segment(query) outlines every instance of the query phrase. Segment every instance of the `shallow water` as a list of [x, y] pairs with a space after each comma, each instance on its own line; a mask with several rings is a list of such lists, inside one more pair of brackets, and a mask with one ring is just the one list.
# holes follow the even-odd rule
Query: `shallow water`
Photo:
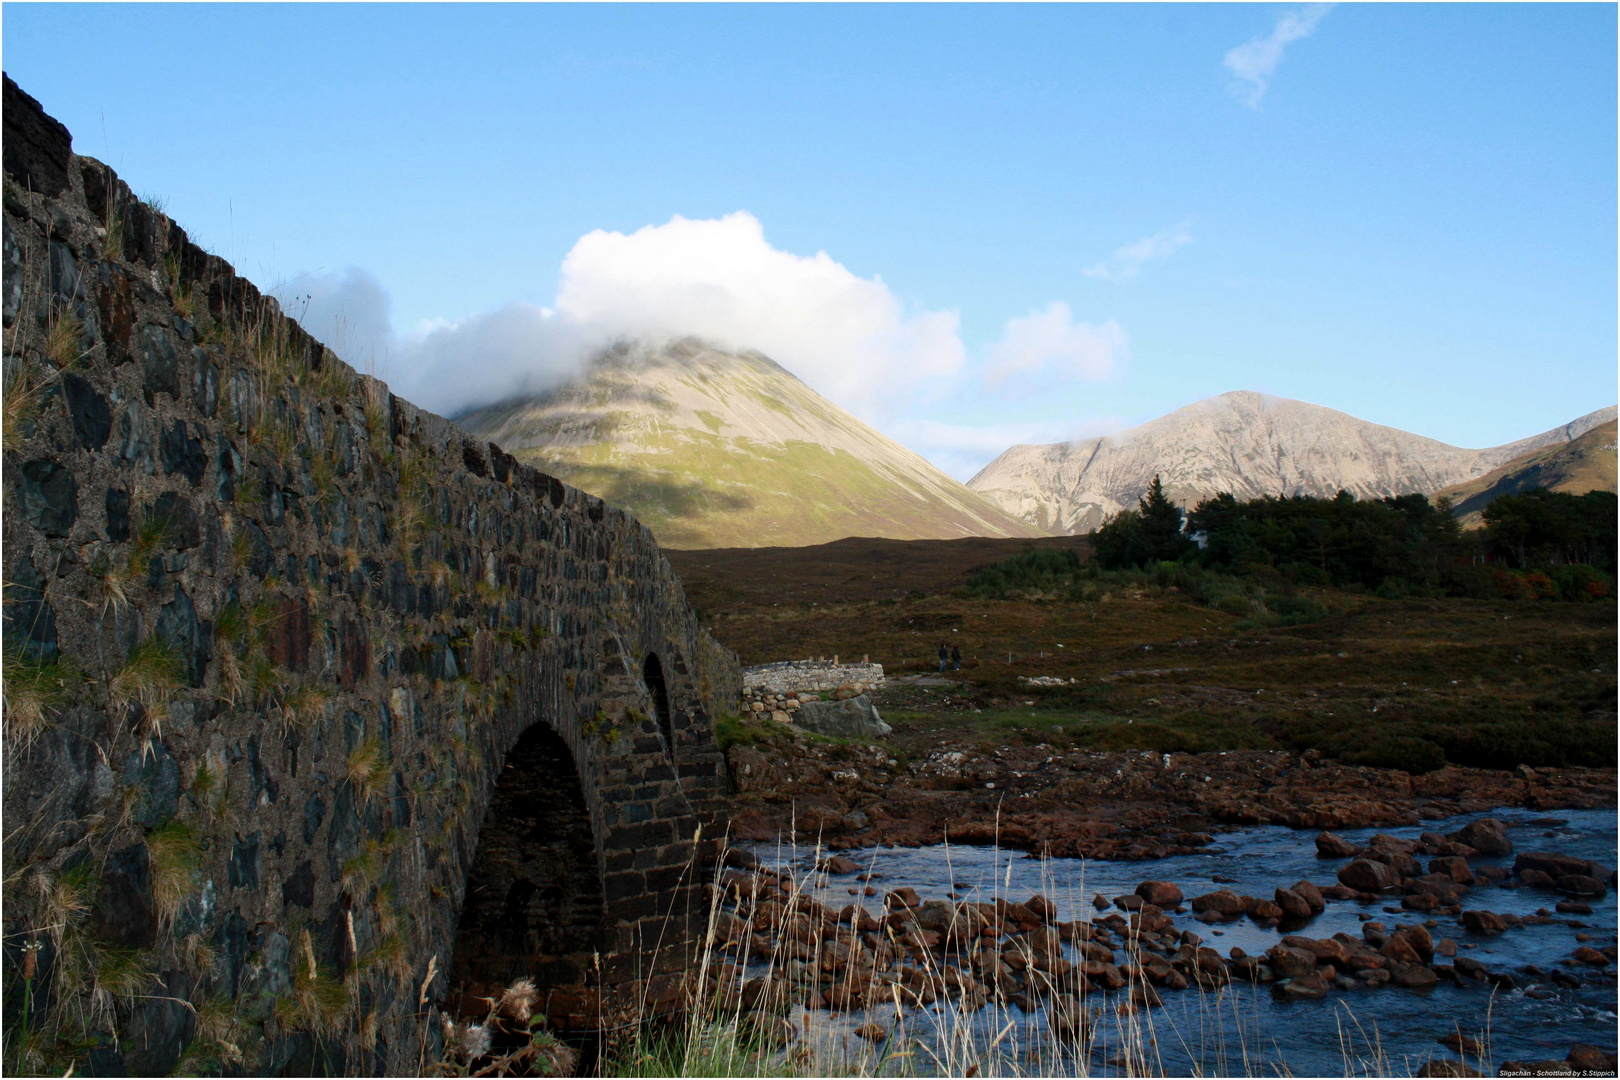
[[[1614, 893], [1592, 903], [1593, 915], [1557, 915], [1561, 923], [1516, 928], [1492, 939], [1470, 935], [1454, 917], [1439, 915], [1432, 936], [1457, 940], [1458, 955], [1477, 958], [1494, 972], [1508, 971], [1527, 986], [1516, 990], [1462, 989], [1445, 982], [1425, 991], [1393, 987], [1332, 993], [1323, 1001], [1283, 1002], [1267, 987], [1235, 983], [1221, 992], [1162, 990], [1165, 1007], [1122, 1020], [1112, 1010], [1123, 994], [1096, 995], [1095, 1003], [1108, 1005], [1090, 1062], [1052, 1061], [1045, 1017], [1010, 1006], [985, 1008], [971, 1022], [981, 1046], [1002, 1035], [989, 1071], [1118, 1073], [1120, 1040], [1150, 1041], [1148, 1057], [1165, 1074], [1330, 1075], [1412, 1073], [1428, 1058], [1457, 1056], [1435, 1040], [1455, 1030], [1488, 1040], [1490, 1070], [1505, 1060], [1563, 1059], [1574, 1042], [1616, 1048], [1615, 968], [1597, 974], [1568, 959], [1581, 943], [1600, 948], [1615, 942], [1616, 904]], [[1061, 921], [1099, 916], [1091, 901], [1098, 892], [1111, 899], [1150, 879], [1175, 882], [1190, 897], [1222, 887], [1264, 898], [1302, 878], [1330, 885], [1343, 861], [1316, 857], [1315, 832], [1267, 825], [1218, 834], [1210, 852], [1135, 863], [1033, 858], [1022, 853], [963, 846], [863, 849], [843, 853], [873, 872], [879, 897], [851, 897], [852, 879], [809, 874], [817, 853], [808, 849], [753, 849], [765, 864], [790, 868], [818, 899], [837, 908], [857, 901], [881, 915], [881, 891], [909, 884], [924, 899], [1023, 900], [1038, 892], [1055, 902]], [[1555, 851], [1615, 865], [1618, 821], [1613, 811], [1558, 811], [1545, 814], [1512, 809], [1398, 828], [1343, 830], [1340, 835], [1360, 844], [1379, 831], [1415, 840], [1421, 832], [1451, 832], [1479, 816], [1492, 816], [1506, 824], [1517, 851]], [[1322, 939], [1340, 930], [1359, 937], [1366, 913], [1390, 927], [1425, 917], [1375, 904], [1331, 900], [1325, 912], [1294, 932]], [[816, 1034], [823, 1053], [893, 1055], [900, 1040], [875, 1048], [850, 1035], [864, 1014], [797, 1012], [794, 1021]], [[1225, 956], [1233, 945], [1260, 955], [1285, 933], [1246, 920], [1207, 926], [1184, 914], [1176, 917], [1178, 928], [1192, 930]], [[922, 1042], [916, 1057], [889, 1059], [883, 1071], [941, 1071], [928, 1055], [943, 1055], [941, 1033], [955, 1029], [936, 1007], [908, 1015], [904, 1034]], [[1481, 883], [1463, 899], [1463, 906], [1525, 916], [1555, 906], [1558, 895], [1534, 889], [1509, 890]], [[1533, 964], [1549, 974], [1555, 967], [1584, 980], [1578, 990], [1523, 976], [1520, 969]], [[1470, 860], [1474, 866], [1512, 865], [1512, 858], [1481, 857]], [[890, 1009], [873, 1011], [889, 1028], [896, 1019]], [[1525, 993], [1530, 986], [1553, 995], [1540, 1000]], [[1550, 818], [1565, 822], [1557, 826], [1529, 824]], [[947, 1059], [962, 1064], [972, 1058], [957, 1054]]]

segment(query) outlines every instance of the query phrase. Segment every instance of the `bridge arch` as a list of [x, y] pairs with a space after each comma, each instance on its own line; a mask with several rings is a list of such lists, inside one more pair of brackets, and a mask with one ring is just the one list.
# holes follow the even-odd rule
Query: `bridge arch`
[[661, 662], [657, 653], [649, 651], [643, 664], [642, 678], [650, 699], [653, 717], [662, 736], [673, 766], [675, 759], [675, 746], [672, 726], [670, 697]]
[[453, 1013], [477, 1019], [487, 1011], [487, 1000], [520, 977], [532, 978], [541, 990], [550, 1019], [560, 1029], [591, 1027], [603, 1014], [598, 994], [666, 967], [659, 950], [673, 957], [698, 928], [702, 855], [719, 835], [712, 822], [725, 797], [724, 770], [700, 690], [680, 652], [670, 641], [647, 634], [637, 638], [604, 624], [582, 654], [567, 695], [539, 699], [519, 694], [515, 715], [496, 720], [495, 728], [517, 733], [503, 753], [497, 745], [481, 821], [470, 846], [444, 1002]]
[[501, 764], [479, 834], [477, 849], [467, 872], [465, 894], [457, 926], [451, 970], [451, 996], [463, 999], [456, 1012], [478, 1014], [475, 1003], [524, 976], [548, 986], [583, 983], [591, 954], [611, 944], [606, 927], [599, 845], [573, 755], [560, 735], [545, 722], [535, 722], [524, 731]]

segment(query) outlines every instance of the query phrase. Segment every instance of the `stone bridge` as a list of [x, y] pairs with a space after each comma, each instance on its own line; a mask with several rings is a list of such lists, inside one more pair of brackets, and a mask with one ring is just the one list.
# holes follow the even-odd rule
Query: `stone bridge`
[[519, 463], [353, 371], [99, 162], [71, 153], [70, 134], [7, 78], [4, 91], [4, 285], [5, 1015], [7, 1070], [164, 1074], [178, 1067], [255, 1074], [424, 1073], [441, 1054], [441, 1010], [479, 1013], [479, 1000], [524, 975], [536, 979], [557, 1026], [596, 1024], [605, 987], [657, 997], [692, 923], [691, 896], [727, 785], [710, 718], [738, 706], [736, 658], [701, 631], [651, 533], [626, 514]]

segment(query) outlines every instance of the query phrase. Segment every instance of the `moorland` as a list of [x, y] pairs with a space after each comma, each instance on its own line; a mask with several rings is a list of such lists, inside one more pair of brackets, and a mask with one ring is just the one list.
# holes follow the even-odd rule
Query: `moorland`
[[[720, 725], [738, 787], [738, 829], [766, 837], [794, 824], [840, 845], [996, 836], [1005, 844], [1096, 856], [1147, 858], [1195, 848], [1222, 823], [1261, 822], [1325, 828], [1404, 822], [1507, 805], [1596, 806], [1614, 801], [1616, 606], [1612, 595], [1578, 602], [1498, 597], [1382, 596], [1355, 587], [1293, 586], [1282, 616], [1264, 607], [1265, 590], [1244, 582], [1262, 604], [1210, 606], [1208, 582], [1186, 567], [1110, 571], [1099, 568], [1084, 537], [906, 541], [850, 539], [812, 547], [667, 552], [705, 626], [747, 663], [833, 655], [882, 662], [890, 681], [875, 699], [894, 732], [877, 744], [818, 738], [774, 722], [726, 718]], [[1055, 588], [994, 588], [991, 568], [1071, 558], [1079, 567]], [[963, 668], [939, 675], [937, 653], [942, 642], [961, 648]]]

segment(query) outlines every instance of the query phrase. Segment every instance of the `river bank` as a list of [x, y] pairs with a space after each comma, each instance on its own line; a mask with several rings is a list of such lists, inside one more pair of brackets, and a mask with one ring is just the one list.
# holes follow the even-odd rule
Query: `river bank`
[[725, 871], [720, 883], [726, 906], [715, 923], [722, 961], [714, 987], [833, 1071], [884, 1072], [931, 1055], [938, 1065], [921, 1071], [1108, 1072], [1340, 1074], [1350, 1072], [1464, 1075], [1527, 1063], [1612, 1071], [1615, 1021], [1614, 813], [1606, 810], [1546, 816], [1499, 808], [1494, 823], [1460, 816], [1426, 829], [1350, 830], [1333, 837], [1267, 825], [1230, 831], [1202, 850], [1145, 865], [1025, 855], [979, 846], [855, 849], [841, 855], [777, 845], [756, 846], [757, 868]]
[[727, 748], [734, 787], [732, 835], [738, 842], [761, 843], [787, 836], [837, 849], [883, 845], [914, 846], [943, 843], [991, 844], [1063, 857], [1130, 860], [1156, 859], [1200, 851], [1221, 829], [1262, 824], [1321, 830], [1404, 826], [1507, 807], [1546, 812], [1613, 807], [1616, 799], [1616, 770], [1588, 768], [1499, 770], [1447, 767], [1417, 776], [1393, 769], [1347, 766], [1307, 754], [1244, 750], [1200, 753], [1106, 752], [1022, 744], [950, 743], [914, 750], [903, 759], [885, 745], [807, 738], [785, 724], [767, 740]]

